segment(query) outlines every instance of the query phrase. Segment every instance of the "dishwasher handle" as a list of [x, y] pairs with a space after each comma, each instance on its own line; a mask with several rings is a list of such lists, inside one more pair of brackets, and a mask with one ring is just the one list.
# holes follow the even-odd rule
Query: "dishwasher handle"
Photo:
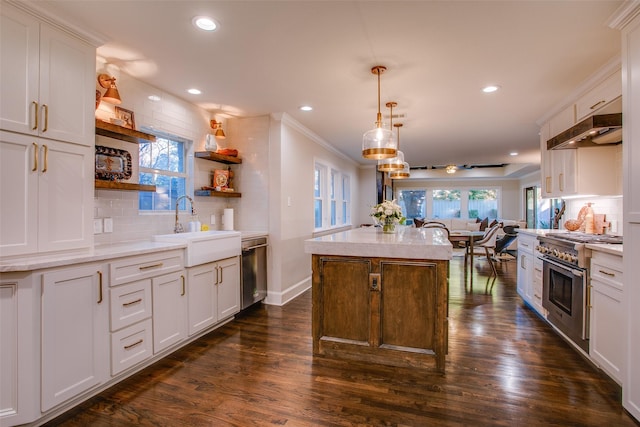
[[242, 252], [248, 252], [255, 249], [259, 248], [266, 247], [269, 245], [265, 243], [266, 244], [261, 244], [248, 247], [244, 247], [242, 248]]

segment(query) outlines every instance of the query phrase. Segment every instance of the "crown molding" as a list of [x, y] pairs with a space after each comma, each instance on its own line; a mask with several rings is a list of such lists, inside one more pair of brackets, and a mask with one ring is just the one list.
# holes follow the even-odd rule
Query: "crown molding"
[[613, 29], [621, 30], [633, 20], [636, 16], [640, 15], [640, 0], [627, 0], [611, 15], [607, 21], [607, 26]]

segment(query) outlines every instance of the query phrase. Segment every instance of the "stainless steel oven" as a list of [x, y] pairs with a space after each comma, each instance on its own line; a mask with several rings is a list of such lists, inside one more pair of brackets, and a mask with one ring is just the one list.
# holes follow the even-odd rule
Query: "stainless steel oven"
[[548, 311], [547, 320], [555, 326], [587, 353], [589, 352], [589, 309], [590, 301], [589, 289], [587, 285], [587, 273], [585, 269], [565, 265], [544, 255], [543, 260], [543, 297], [542, 304]]

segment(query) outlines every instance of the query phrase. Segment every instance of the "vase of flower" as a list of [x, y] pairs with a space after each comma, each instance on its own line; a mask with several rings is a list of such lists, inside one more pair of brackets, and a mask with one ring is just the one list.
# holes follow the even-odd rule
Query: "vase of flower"
[[389, 234], [395, 233], [396, 229], [396, 224], [401, 223], [404, 221], [401, 208], [394, 200], [390, 201], [385, 200], [381, 203], [372, 207], [370, 215], [376, 219], [377, 223], [382, 224], [383, 232]]
[[383, 233], [390, 234], [391, 234], [395, 233], [396, 227], [396, 225], [394, 219], [390, 218], [386, 218], [383, 224]]

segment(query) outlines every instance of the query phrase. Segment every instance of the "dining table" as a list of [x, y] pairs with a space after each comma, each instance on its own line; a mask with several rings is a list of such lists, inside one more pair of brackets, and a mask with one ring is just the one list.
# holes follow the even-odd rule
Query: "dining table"
[[[480, 240], [484, 237], [485, 231], [470, 231], [462, 230], [460, 231], [451, 231], [449, 234], [449, 241], [454, 245], [459, 242], [465, 242], [469, 249], [469, 256], [464, 258], [468, 258], [470, 266], [473, 266], [474, 248], [474, 242]], [[467, 264], [465, 261], [464, 269], [465, 273], [465, 278], [467, 275]], [[471, 277], [471, 282], [473, 282], [473, 273], [469, 276]]]

